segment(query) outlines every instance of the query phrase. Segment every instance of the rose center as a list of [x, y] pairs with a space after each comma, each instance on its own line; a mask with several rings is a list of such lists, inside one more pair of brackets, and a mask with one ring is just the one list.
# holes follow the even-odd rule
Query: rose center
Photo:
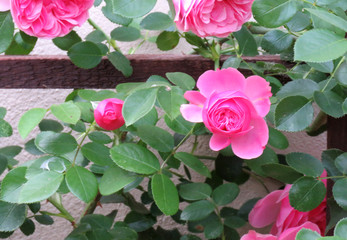
[[228, 108], [220, 108], [215, 111], [215, 117], [214, 122], [218, 125], [215, 127], [217, 127], [221, 130], [227, 131], [236, 130], [236, 131], [242, 128], [242, 124], [244, 119], [244, 113], [241, 111], [236, 112], [232, 109]]
[[104, 114], [104, 119], [110, 121], [117, 119], [117, 116], [115, 112], [113, 111], [106, 111]]

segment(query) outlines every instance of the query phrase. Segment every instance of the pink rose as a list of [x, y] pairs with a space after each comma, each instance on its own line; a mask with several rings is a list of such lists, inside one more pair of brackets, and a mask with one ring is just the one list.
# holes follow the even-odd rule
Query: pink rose
[[101, 127], [107, 130], [114, 130], [119, 128], [125, 124], [122, 114], [123, 101], [119, 99], [113, 98], [109, 98], [111, 99], [106, 99], [100, 102], [94, 112], [94, 116], [97, 124]]
[[288, 229], [282, 233], [277, 237], [271, 234], [267, 234], [265, 235], [257, 233], [256, 232], [252, 230], [250, 231], [239, 240], [295, 240], [295, 238], [298, 232], [303, 228], [312, 230], [318, 232], [320, 235], [320, 230], [316, 224], [310, 222], [306, 222], [302, 224], [302, 225]]
[[250, 19], [252, 14], [251, 10], [252, 4], [254, 0], [173, 0], [176, 12], [175, 21], [177, 28], [185, 32], [190, 31], [201, 37], [211, 36], [222, 37], [227, 37], [232, 32], [240, 30], [243, 24]]
[[92, 7], [94, 0], [11, 0], [11, 11], [14, 21], [19, 29], [30, 35], [43, 38], [52, 38], [64, 36], [70, 32], [73, 27], [82, 25], [89, 17], [88, 10]]
[[320, 233], [324, 233], [326, 226], [326, 199], [316, 208], [308, 212], [301, 212], [295, 209], [290, 205], [289, 200], [289, 191], [292, 185], [287, 185], [284, 190], [280, 190], [274, 191], [269, 194], [262, 199], [258, 201], [252, 210], [249, 215], [249, 221], [252, 226], [257, 228], [261, 228], [267, 226], [272, 223], [274, 223], [270, 233], [278, 237], [285, 233], [291, 236], [296, 228], [304, 224], [309, 222], [311, 226], [315, 225], [318, 230], [314, 230]]
[[10, 0], [0, 0], [0, 12], [4, 11], [8, 11], [10, 8]]
[[204, 122], [205, 126], [213, 133], [209, 145], [212, 150], [218, 151], [230, 145], [237, 156], [245, 159], [249, 159], [259, 157], [262, 153], [268, 141], [268, 127], [263, 117], [269, 112], [270, 106], [271, 88], [266, 80], [258, 76], [253, 76], [246, 78], [236, 69], [229, 68], [215, 71], [209, 70], [202, 74], [197, 81], [197, 86], [200, 91], [187, 91], [183, 96], [191, 103], [181, 105], [181, 111], [182, 115], [187, 121], [194, 122]]

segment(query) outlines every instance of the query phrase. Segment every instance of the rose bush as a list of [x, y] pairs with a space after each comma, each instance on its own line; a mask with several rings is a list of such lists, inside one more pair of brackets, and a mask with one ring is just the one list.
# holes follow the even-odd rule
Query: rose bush
[[226, 37], [231, 33], [240, 30], [243, 24], [251, 18], [251, 7], [254, 0], [228, 0], [224, 1], [216, 0], [191, 0], [187, 1], [181, 0], [175, 0], [173, 1], [176, 11], [175, 22], [178, 28], [184, 32], [191, 31], [201, 37], [211, 36]]
[[187, 120], [193, 122], [204, 122], [205, 125], [213, 134], [210, 141], [210, 148], [216, 152], [230, 145], [235, 155], [245, 159], [250, 159], [258, 157], [262, 154], [268, 141], [268, 128], [264, 118], [269, 111], [270, 107], [271, 88], [266, 80], [258, 76], [253, 76], [246, 78], [236, 69], [229, 68], [215, 71], [208, 71], [201, 75], [197, 82], [197, 86], [200, 91], [187, 91], [183, 96], [191, 103], [182, 105], [181, 110], [182, 116]]
[[124, 119], [122, 115], [122, 110], [123, 104], [124, 102], [122, 100], [114, 98], [110, 98], [112, 99], [106, 99], [102, 101], [99, 103], [94, 111], [94, 115], [96, 123], [101, 127], [107, 130], [115, 130], [119, 128], [125, 124]]
[[82, 25], [89, 17], [88, 10], [92, 7], [94, 0], [50, 0], [46, 1], [40, 0], [41, 1], [31, 0], [11, 0], [11, 12], [14, 21], [20, 30], [32, 36], [44, 38], [50, 38], [61, 37], [69, 33], [73, 27]]

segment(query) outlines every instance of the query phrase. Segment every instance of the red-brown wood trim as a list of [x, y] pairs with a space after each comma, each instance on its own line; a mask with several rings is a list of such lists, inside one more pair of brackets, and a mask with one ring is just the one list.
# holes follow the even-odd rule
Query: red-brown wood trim
[[[168, 72], [184, 72], [190, 74], [195, 80], [204, 72], [214, 68], [214, 64], [211, 60], [195, 55], [130, 55], [128, 58], [133, 66], [134, 72], [132, 76], [128, 78], [124, 77], [121, 72], [117, 71], [107, 59], [103, 58], [101, 62], [96, 68], [90, 69], [82, 69], [75, 66], [67, 56], [5, 56], [0, 56], [0, 88], [23, 88], [27, 89], [46, 88], [114, 88], [117, 84], [127, 82], [136, 82], [145, 81], [152, 75], [157, 75], [164, 76]], [[288, 67], [292, 67], [291, 63], [280, 60], [280, 56], [258, 56], [256, 57], [245, 57], [244, 59], [249, 62], [262, 61], [280, 63]], [[246, 76], [252, 75], [252, 72], [248, 70], [240, 70]], [[287, 81], [286, 76], [279, 76], [280, 80]], [[228, 56], [222, 56], [222, 62], [228, 58]]]

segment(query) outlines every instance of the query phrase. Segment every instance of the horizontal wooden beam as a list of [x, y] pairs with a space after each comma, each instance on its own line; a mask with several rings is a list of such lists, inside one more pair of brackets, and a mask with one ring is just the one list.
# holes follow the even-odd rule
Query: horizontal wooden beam
[[[164, 76], [168, 72], [184, 72], [190, 74], [195, 80], [204, 72], [214, 68], [214, 64], [211, 60], [194, 55], [130, 55], [128, 57], [133, 67], [134, 71], [133, 75], [128, 78], [124, 77], [121, 72], [117, 71], [111, 63], [104, 57], [101, 62], [96, 68], [90, 69], [82, 69], [75, 66], [67, 56], [0, 56], [0, 88], [20, 88], [29, 89], [52, 88], [114, 88], [117, 84], [127, 82], [138, 82], [145, 81], [152, 75], [157, 75]], [[262, 61], [280, 63], [288, 67], [292, 66], [290, 63], [280, 60], [279, 56], [258, 56], [256, 57], [245, 57], [244, 59], [249, 62]], [[248, 70], [240, 70], [246, 76], [253, 74]], [[280, 80], [284, 81], [289, 80], [284, 76], [279, 76]], [[222, 61], [226, 60], [229, 56], [223, 56]]]

